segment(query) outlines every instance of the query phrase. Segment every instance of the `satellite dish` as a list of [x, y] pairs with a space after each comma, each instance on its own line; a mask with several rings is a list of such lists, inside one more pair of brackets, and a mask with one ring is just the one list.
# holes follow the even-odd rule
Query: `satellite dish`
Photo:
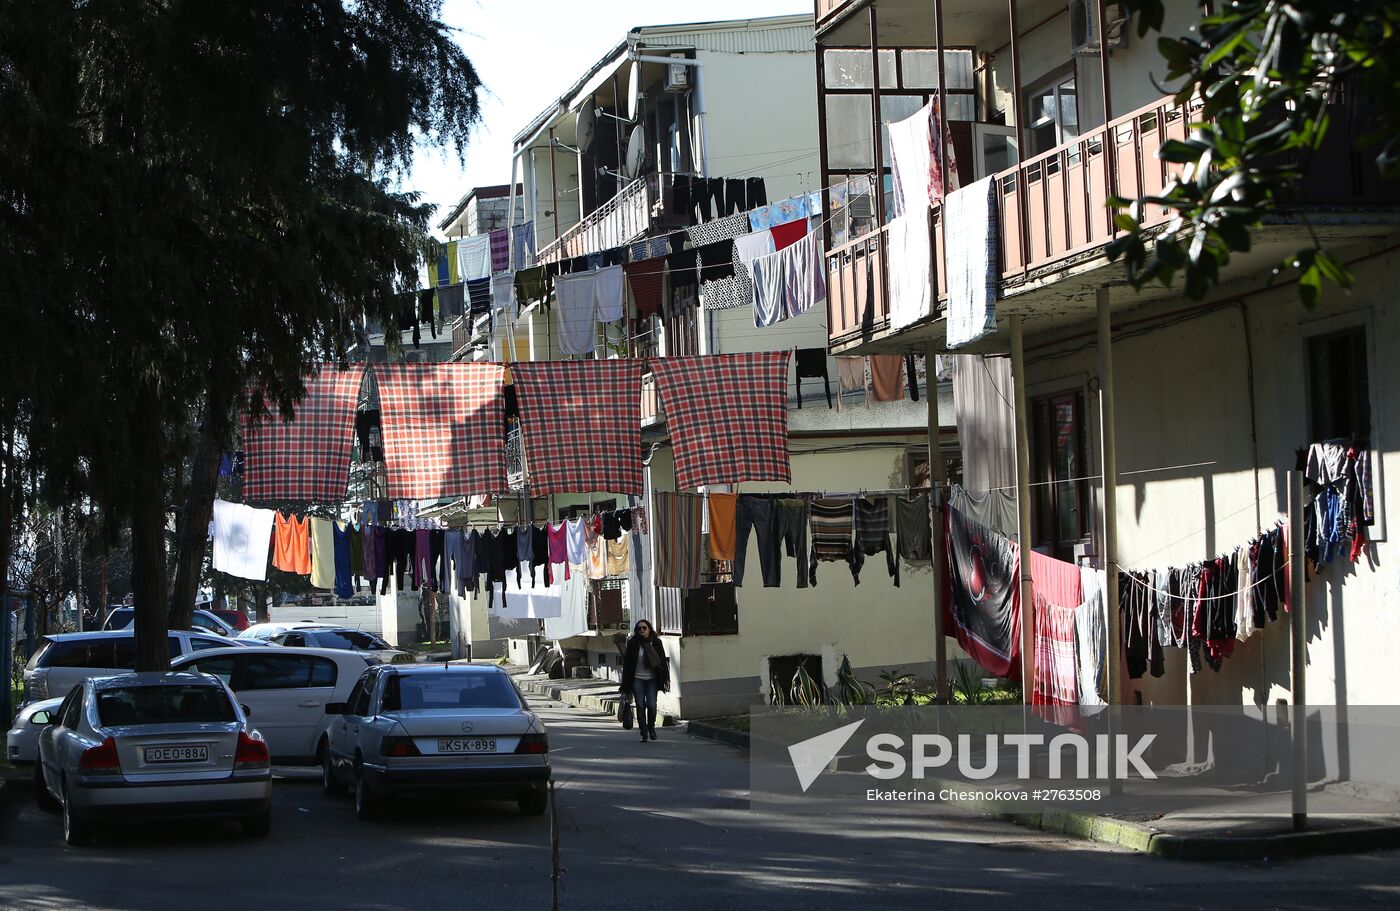
[[641, 125], [636, 125], [631, 131], [627, 146], [624, 171], [628, 179], [636, 179], [641, 169], [645, 153], [645, 142], [644, 131]]
[[582, 103], [577, 116], [576, 131], [576, 145], [583, 152], [589, 152], [595, 138], [597, 120], [596, 105], [591, 97]]
[[637, 61], [632, 63], [629, 71], [627, 108], [629, 121], [637, 121], [640, 96], [640, 89], [639, 82], [641, 63]]

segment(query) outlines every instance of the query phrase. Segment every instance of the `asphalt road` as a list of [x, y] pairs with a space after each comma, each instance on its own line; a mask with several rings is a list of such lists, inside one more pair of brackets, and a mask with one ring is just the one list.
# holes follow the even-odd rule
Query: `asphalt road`
[[[1316, 908], [1400, 906], [1400, 855], [1393, 853], [1263, 864], [1187, 864], [1132, 854], [969, 815], [915, 816], [881, 809], [861, 816], [787, 818], [749, 810], [745, 753], [663, 729], [659, 742], [644, 745], [610, 720], [545, 702], [554, 753], [561, 837], [560, 909], [589, 909], [896, 908], [1203, 908]], [[0, 904], [5, 909], [333, 909], [550, 908], [549, 818], [522, 818], [512, 804], [440, 799], [408, 803], [382, 822], [358, 823], [348, 801], [325, 798], [315, 772], [289, 769], [276, 783], [273, 833], [268, 839], [246, 840], [233, 825], [148, 825], [107, 832], [93, 848], [69, 849], [62, 843], [59, 819], [22, 802], [0, 830]]]

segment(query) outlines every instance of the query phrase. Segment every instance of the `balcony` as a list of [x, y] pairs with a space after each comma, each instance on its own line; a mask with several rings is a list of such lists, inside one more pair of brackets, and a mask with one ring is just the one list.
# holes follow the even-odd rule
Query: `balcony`
[[674, 227], [673, 222], [683, 224], [668, 214], [671, 210], [672, 174], [650, 174], [633, 181], [577, 224], [561, 233], [559, 237], [539, 251], [536, 261], [541, 264], [590, 254], [625, 245], [647, 235], [654, 226]]
[[[1050, 294], [1062, 311], [1092, 302], [1092, 287], [1108, 280], [1101, 270], [1122, 268], [1108, 262], [1104, 250], [1115, 234], [1107, 199], [1115, 194], [1129, 199], [1160, 194], [1179, 167], [1155, 157], [1166, 140], [1187, 138], [1193, 111], [1167, 98], [1116, 119], [1065, 144], [994, 175], [1000, 218], [998, 312], [1039, 315]], [[941, 342], [941, 329], [934, 329], [946, 298], [944, 229], [941, 208], [936, 202], [929, 213], [933, 268], [930, 277], [939, 304], [931, 317], [895, 335], [889, 332], [885, 227], [832, 249], [827, 255], [829, 347], [838, 354], [871, 354]], [[1350, 223], [1334, 214], [1326, 228], [1342, 241], [1379, 222], [1365, 210], [1386, 205], [1392, 213], [1378, 221], [1393, 221], [1393, 208], [1400, 203], [1400, 186], [1381, 181], [1372, 160], [1356, 152], [1356, 136], [1367, 129], [1365, 119], [1342, 103], [1332, 116], [1333, 134], [1309, 164], [1303, 183], [1307, 193], [1291, 207], [1326, 208], [1361, 214]], [[1261, 267], [1263, 257], [1282, 256], [1292, 238], [1265, 236], [1257, 244], [1257, 256], [1234, 257], [1231, 278]], [[1143, 212], [1145, 227], [1160, 227], [1170, 218], [1163, 208]]]

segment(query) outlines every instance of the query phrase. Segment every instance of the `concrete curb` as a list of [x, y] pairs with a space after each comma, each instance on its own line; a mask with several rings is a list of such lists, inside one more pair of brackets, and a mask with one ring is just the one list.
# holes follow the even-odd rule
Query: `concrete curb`
[[[1175, 860], [1196, 861], [1257, 861], [1266, 859], [1354, 853], [1400, 848], [1400, 825], [1372, 825], [1326, 831], [1250, 836], [1183, 835], [1165, 832], [1143, 824], [1094, 814], [1059, 811], [1040, 813], [1014, 813], [1002, 811], [998, 804], [980, 801], [956, 801], [958, 805], [969, 807], [992, 817], [1026, 827], [1100, 843]], [[698, 720], [687, 722], [686, 733], [745, 749], [750, 747], [750, 734]], [[961, 789], [965, 783], [941, 780], [928, 780], [929, 787]]]

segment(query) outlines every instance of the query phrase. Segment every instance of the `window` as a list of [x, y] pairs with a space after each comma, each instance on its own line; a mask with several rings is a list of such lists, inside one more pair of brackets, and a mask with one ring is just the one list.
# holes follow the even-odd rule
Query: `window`
[[703, 584], [699, 589], [688, 590], [683, 595], [682, 635], [738, 635], [737, 601], [734, 584], [730, 583]]
[[223, 656], [202, 659], [183, 665], [179, 670], [187, 671], [193, 673], [206, 673], [219, 677], [226, 685], [233, 686], [236, 659], [232, 656]]
[[1308, 374], [1311, 441], [1339, 439], [1370, 441], [1371, 430], [1368, 371], [1365, 329], [1357, 328], [1308, 339]]
[[223, 689], [207, 685], [180, 685], [176, 686], [142, 686], [102, 690], [96, 695], [99, 720], [106, 726], [182, 723], [224, 723], [236, 720], [232, 705]]
[[[328, 659], [302, 655], [268, 655], [248, 658], [240, 684], [240, 690], [260, 690], [298, 688], [316, 686], [332, 686], [335, 679], [335, 664]], [[328, 673], [330, 682], [325, 682]]]
[[446, 672], [430, 674], [391, 674], [386, 678], [381, 705], [381, 712], [423, 709], [491, 708], [520, 708], [520, 702], [508, 678], [501, 673], [477, 673]]
[[306, 644], [305, 635], [298, 633], [287, 633], [273, 639], [274, 642], [289, 647], [304, 647]]
[[80, 718], [80, 708], [83, 696], [83, 689], [81, 684], [69, 694], [59, 711], [60, 725], [71, 730], [77, 728]]
[[1071, 140], [1080, 135], [1076, 86], [1073, 66], [1071, 65], [1044, 80], [1037, 86], [1026, 92], [1024, 104], [1027, 140], [1029, 144], [1028, 157], [1040, 154]]
[[[361, 631], [347, 630], [343, 631], [322, 632], [313, 634], [315, 643], [323, 647], [354, 650], [390, 649], [392, 646], [375, 636]], [[302, 642], [296, 644], [306, 644]]]
[[371, 694], [378, 675], [373, 672], [368, 672], [358, 681], [348, 698], [348, 714], [363, 717], [368, 715]]
[[1084, 398], [1082, 392], [1074, 391], [1034, 399], [1031, 404], [1031, 454], [1033, 489], [1033, 545], [1060, 559], [1074, 560], [1074, 545], [1085, 540], [1089, 534], [1089, 486], [1086, 477], [1084, 413]]
[[226, 647], [228, 643], [224, 641], [210, 639], [205, 637], [191, 636], [190, 640], [191, 651], [197, 651], [209, 649]]

